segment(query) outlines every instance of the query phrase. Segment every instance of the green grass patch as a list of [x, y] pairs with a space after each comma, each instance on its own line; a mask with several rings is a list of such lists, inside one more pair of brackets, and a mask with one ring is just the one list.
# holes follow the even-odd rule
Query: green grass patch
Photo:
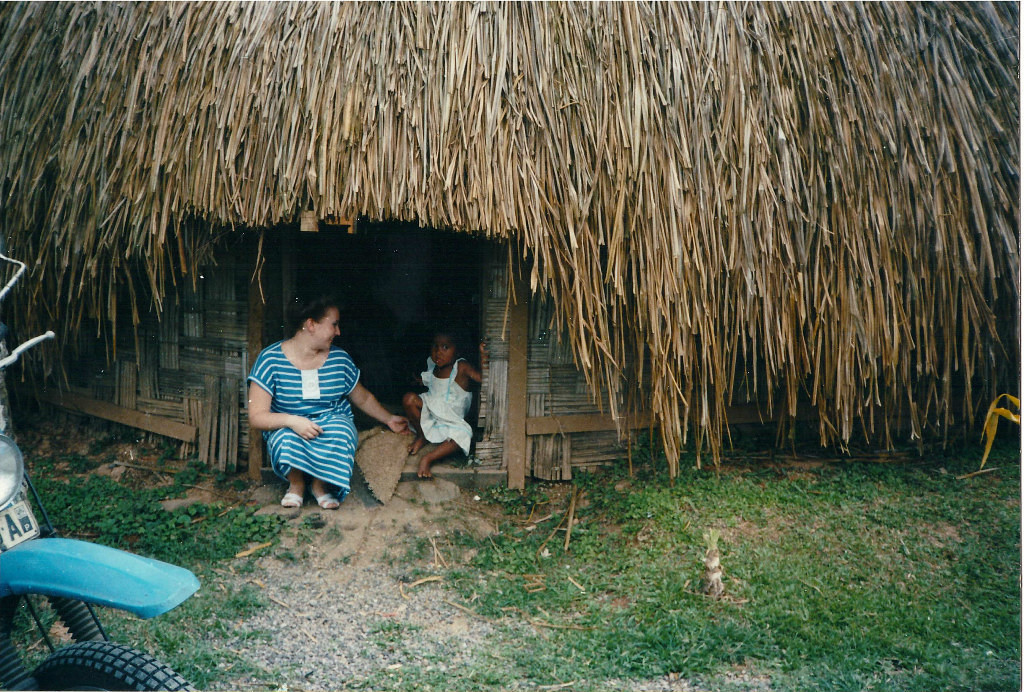
[[[561, 485], [533, 484], [523, 492], [496, 489], [480, 494], [503, 518], [498, 533], [481, 537], [458, 529], [435, 538], [452, 566], [444, 575], [450, 599], [495, 627], [469, 664], [453, 667], [443, 658], [418, 653], [419, 627], [388, 619], [371, 624], [366, 651], [386, 651], [399, 662], [347, 687], [380, 690], [484, 690], [570, 686], [577, 691], [623, 687], [626, 681], [674, 675], [708, 690], [1019, 690], [1021, 683], [1021, 570], [1020, 449], [1015, 441], [1000, 441], [981, 475], [977, 474], [980, 452], [972, 446], [898, 463], [767, 464], [696, 470], [691, 458], [674, 481], [664, 475], [665, 462], [641, 447], [631, 476], [624, 463]], [[201, 689], [223, 685], [247, 671], [244, 658], [215, 645], [236, 634], [238, 623], [265, 603], [259, 589], [226, 585], [217, 572], [248, 565], [231, 557], [253, 543], [275, 540], [282, 528], [280, 518], [257, 516], [248, 508], [198, 504], [170, 512], [158, 502], [182, 494], [188, 485], [217, 481], [192, 465], [180, 471], [171, 486], [130, 488], [95, 474], [63, 482], [35, 469], [34, 477], [53, 520], [64, 533], [192, 567], [205, 587], [180, 607], [150, 622], [103, 610], [103, 620], [114, 639], [140, 647], [167, 661]], [[715, 601], [702, 593], [706, 531], [718, 531], [726, 596]], [[435, 541], [412, 536], [392, 552], [409, 580], [424, 575], [419, 566], [433, 555]], [[87, 459], [72, 457], [36, 461], [40, 469], [89, 472]], [[572, 492], [578, 494], [568, 551], [564, 528]], [[301, 536], [314, 528], [302, 522], [293, 529]]]
[[[776, 689], [895, 690], [1020, 689], [1020, 465], [1009, 447], [998, 472], [959, 480], [978, 466], [951, 458], [903, 464], [840, 463], [800, 469], [784, 467], [685, 472], [673, 482], [646, 467], [631, 479], [623, 468], [575, 479], [581, 494], [568, 552], [564, 551], [564, 531], [551, 532], [567, 511], [567, 498], [539, 513], [537, 488], [518, 504], [503, 490], [497, 498], [510, 518], [499, 534], [479, 542], [473, 562], [450, 575], [463, 601], [481, 616], [517, 625], [516, 658], [502, 662], [504, 683], [559, 684], [570, 680], [639, 679], [675, 674], [721, 687], [737, 669], [769, 680]], [[726, 596], [717, 602], [701, 593], [705, 530], [719, 529]], [[523, 520], [532, 512], [535, 517], [554, 512], [551, 519], [533, 526]]]
[[53, 522], [64, 536], [84, 539], [190, 567], [230, 558], [251, 542], [266, 542], [274, 539], [281, 527], [281, 518], [273, 515], [256, 515], [254, 507], [227, 507], [221, 503], [206, 504], [197, 503], [172, 511], [165, 510], [159, 502], [182, 494], [181, 486], [130, 488], [104, 476], [92, 475], [68, 480], [34, 479], [35, 485]]
[[[50, 518], [62, 536], [103, 544], [193, 569], [203, 586], [195, 595], [168, 613], [147, 621], [113, 609], [98, 608], [99, 616], [110, 638], [143, 650], [164, 661], [201, 690], [221, 680], [248, 673], [258, 676], [260, 671], [251, 670], [244, 657], [215, 644], [237, 636], [236, 624], [267, 603], [257, 588], [229, 586], [216, 573], [228, 565], [235, 570], [244, 570], [248, 561], [233, 559], [236, 554], [256, 543], [275, 542], [284, 526], [279, 515], [255, 515], [256, 507], [198, 503], [166, 511], [159, 502], [183, 495], [187, 486], [201, 482], [212, 486], [215, 480], [194, 463], [177, 472], [171, 485], [156, 487], [130, 487], [103, 475], [68, 475], [88, 472], [95, 468], [82, 454], [32, 460], [33, 481]], [[28, 665], [36, 665], [48, 651], [32, 644], [39, 637], [26, 612], [16, 620], [15, 638], [29, 647]], [[42, 599], [32, 599], [46, 627], [55, 619]]]

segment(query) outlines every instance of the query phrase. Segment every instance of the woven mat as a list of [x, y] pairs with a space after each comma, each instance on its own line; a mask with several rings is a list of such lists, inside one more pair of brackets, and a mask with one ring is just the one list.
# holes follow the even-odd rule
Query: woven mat
[[408, 447], [414, 436], [395, 433], [379, 427], [361, 433], [355, 459], [374, 497], [382, 503], [388, 502], [394, 493], [408, 458]]

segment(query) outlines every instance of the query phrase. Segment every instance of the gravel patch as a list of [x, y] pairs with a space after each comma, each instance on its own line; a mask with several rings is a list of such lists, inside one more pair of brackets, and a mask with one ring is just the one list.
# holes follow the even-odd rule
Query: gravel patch
[[[268, 570], [262, 568], [245, 580], [265, 583], [264, 592], [271, 604], [239, 625], [237, 637], [225, 646], [242, 654], [264, 672], [279, 686], [292, 690], [338, 690], [386, 670], [398, 676], [405, 669], [442, 671], [470, 665], [493, 631], [491, 624], [464, 614], [445, 602], [446, 592], [434, 583], [411, 587], [378, 566], [340, 566], [332, 570], [313, 570], [309, 564], [296, 564]], [[265, 686], [265, 682], [243, 679], [231, 681], [226, 688]], [[253, 632], [269, 635], [269, 640], [247, 637]]]
[[[339, 690], [365, 686], [373, 679], [375, 688], [391, 688], [407, 676], [435, 673], [435, 680], [451, 674], [453, 683], [470, 684], [464, 673], [481, 667], [482, 655], [515, 655], [509, 628], [530, 626], [505, 620], [498, 624], [475, 615], [446, 589], [440, 576], [444, 550], [410, 560], [409, 549], [419, 539], [443, 536], [454, 529], [484, 535], [497, 529], [493, 519], [480, 511], [472, 493], [439, 479], [427, 482], [400, 483], [392, 500], [381, 506], [365, 488], [356, 488], [336, 512], [322, 511], [310, 502], [301, 510], [283, 510], [276, 504], [284, 488], [261, 488], [263, 511], [285, 515], [292, 529], [286, 531], [285, 544], [272, 555], [257, 559], [252, 570], [222, 575], [226, 586], [256, 586], [269, 604], [238, 622], [225, 646], [261, 672], [231, 678], [230, 670], [215, 690]], [[601, 689], [640, 692], [695, 692], [706, 689], [672, 675], [645, 681], [608, 680], [600, 683]], [[737, 691], [770, 689], [770, 680], [737, 672], [715, 689]], [[512, 689], [594, 689], [594, 682], [575, 681], [560, 685], [512, 685]], [[437, 567], [438, 579], [426, 579]], [[303, 524], [316, 528], [297, 530]]]
[[263, 490], [264, 513], [277, 513], [289, 519], [283, 544], [273, 555], [258, 559], [253, 570], [224, 576], [225, 583], [237, 588], [255, 585], [269, 604], [239, 622], [225, 646], [262, 671], [262, 676], [229, 679], [219, 689], [338, 690], [382, 674], [400, 677], [404, 670], [445, 672], [472, 664], [495, 630], [492, 624], [454, 605], [439, 578], [423, 581], [443, 555], [410, 562], [406, 556], [416, 540], [458, 530], [485, 534], [496, 529], [489, 519], [472, 511], [473, 495], [444, 480], [399, 484], [393, 498], [383, 506], [359, 483], [338, 511], [323, 511], [308, 501], [301, 511], [281, 509], [276, 503], [282, 488], [272, 486]]

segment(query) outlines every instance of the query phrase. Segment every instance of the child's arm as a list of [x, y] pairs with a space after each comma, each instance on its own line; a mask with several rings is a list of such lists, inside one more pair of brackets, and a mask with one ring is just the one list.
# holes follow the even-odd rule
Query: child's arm
[[477, 383], [481, 383], [482, 379], [482, 375], [478, 369], [466, 361], [460, 361], [458, 373], [455, 380], [462, 386], [468, 384], [468, 380], [471, 380]]
[[[478, 384], [482, 382], [482, 375], [480, 371], [467, 361], [461, 360], [459, 363], [459, 369], [456, 378], [457, 383], [465, 389], [470, 379]], [[488, 355], [485, 342], [480, 342], [480, 356], [481, 368], [486, 364]]]

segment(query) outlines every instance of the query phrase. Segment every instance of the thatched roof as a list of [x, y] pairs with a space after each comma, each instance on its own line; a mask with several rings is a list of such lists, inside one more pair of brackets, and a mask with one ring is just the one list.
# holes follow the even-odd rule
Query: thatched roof
[[914, 437], [972, 415], [978, 401], [996, 387], [1017, 388], [1019, 287], [1019, 5], [975, 3], [509, 3], [130, 3], [0, 4], [0, 219], [11, 253], [30, 262], [35, 293], [23, 290], [12, 320], [66, 329], [84, 314], [110, 311], [115, 287], [141, 265], [157, 294], [197, 264], [215, 230], [229, 224], [270, 227], [311, 208], [319, 215], [400, 219], [509, 239], [533, 260], [532, 285], [552, 295], [580, 363], [598, 385], [639, 396], [661, 423], [672, 459], [691, 420], [700, 439], [719, 449], [727, 404], [751, 391], [790, 412], [805, 393], [820, 411], [822, 441], [849, 441], [861, 416], [883, 438], [894, 410], [907, 413]]

